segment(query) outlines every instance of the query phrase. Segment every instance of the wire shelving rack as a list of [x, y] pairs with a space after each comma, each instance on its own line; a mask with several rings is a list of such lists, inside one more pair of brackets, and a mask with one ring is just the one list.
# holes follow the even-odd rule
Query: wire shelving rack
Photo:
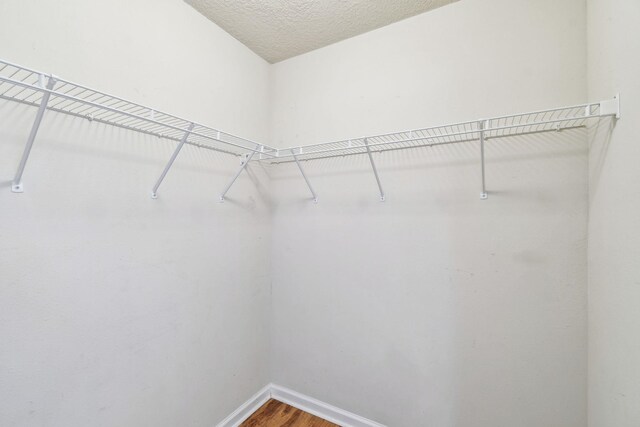
[[444, 125], [354, 138], [330, 142], [278, 149], [173, 115], [48, 74], [44, 73], [0, 59], [0, 99], [37, 107], [38, 111], [12, 185], [12, 192], [23, 192], [22, 176], [42, 118], [47, 110], [176, 141], [178, 145], [154, 186], [151, 195], [155, 199], [159, 187], [185, 144], [243, 157], [240, 168], [220, 196], [221, 201], [251, 160], [276, 164], [295, 162], [301, 173], [312, 195], [312, 199], [317, 202], [317, 197], [300, 162], [331, 157], [368, 154], [382, 201], [386, 199], [372, 153], [447, 144], [479, 142], [482, 183], [481, 198], [486, 199], [484, 146], [487, 140], [512, 136], [574, 129], [586, 126], [589, 120], [610, 116], [620, 118], [619, 94], [610, 100]]
[[[46, 110], [73, 116], [179, 142], [178, 149], [186, 144], [238, 156], [259, 152], [263, 158], [271, 156], [275, 149], [239, 136], [170, 114], [54, 76], [0, 59], [0, 99], [9, 100], [39, 108], [38, 113], [12, 186], [13, 192], [22, 192], [22, 175], [41, 121]], [[178, 152], [174, 152], [168, 167], [172, 165]], [[161, 177], [160, 183], [168, 171], [167, 167]], [[154, 198], [159, 183], [151, 194]]]
[[480, 140], [480, 133], [483, 132], [485, 140], [510, 136], [571, 129], [584, 127], [589, 119], [615, 114], [607, 111], [600, 112], [601, 102], [504, 116], [487, 119], [396, 132], [295, 147], [277, 150], [275, 156], [265, 160], [271, 163], [293, 162], [293, 152], [299, 160], [307, 160], [357, 154], [367, 154], [367, 148], [373, 152], [414, 148], [445, 144], [460, 143]]

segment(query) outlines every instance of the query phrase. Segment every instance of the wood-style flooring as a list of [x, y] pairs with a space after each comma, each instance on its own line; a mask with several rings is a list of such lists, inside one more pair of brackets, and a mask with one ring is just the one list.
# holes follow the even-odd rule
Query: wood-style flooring
[[276, 400], [270, 399], [250, 417], [239, 426], [242, 427], [339, 427], [337, 425], [305, 412]]

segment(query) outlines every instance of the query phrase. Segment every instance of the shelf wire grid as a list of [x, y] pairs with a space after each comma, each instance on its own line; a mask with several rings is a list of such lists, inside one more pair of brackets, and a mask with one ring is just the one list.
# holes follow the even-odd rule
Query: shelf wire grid
[[484, 132], [485, 141], [490, 139], [545, 132], [569, 130], [584, 127], [589, 119], [601, 117], [600, 110], [600, 103], [589, 103], [579, 105], [497, 117], [445, 125], [342, 140], [276, 150], [276, 156], [260, 160], [272, 163], [294, 162], [293, 153], [300, 160], [309, 160], [350, 155], [367, 154], [367, 144], [371, 153], [467, 142], [480, 142], [480, 132]]
[[[437, 126], [295, 147], [276, 149], [196, 122], [185, 143], [238, 156], [254, 152], [260, 154], [252, 160], [274, 163], [294, 162], [294, 153], [300, 161], [348, 155], [367, 154], [367, 147], [374, 153], [392, 150], [409, 149], [437, 145], [478, 141], [482, 131], [486, 140], [534, 133], [567, 130], [584, 127], [589, 119], [612, 115], [611, 111], [601, 114], [601, 104], [608, 101], [591, 103]], [[46, 92], [51, 93], [47, 109], [49, 110], [180, 142], [192, 122], [188, 120], [166, 113], [53, 76], [5, 61], [0, 60], [0, 98], [38, 107]], [[46, 85], [52, 79], [56, 80], [54, 87], [48, 90]]]
[[[7, 100], [38, 107], [45, 93], [50, 93], [47, 110], [82, 118], [97, 122], [180, 142], [192, 122], [188, 120], [115, 96], [54, 76], [8, 62], [0, 59], [0, 99]], [[260, 153], [260, 159], [271, 157], [276, 150], [262, 144], [202, 124], [194, 123], [194, 127], [190, 132], [186, 144], [238, 156], [253, 152]], [[50, 90], [46, 86], [52, 79], [56, 82]]]

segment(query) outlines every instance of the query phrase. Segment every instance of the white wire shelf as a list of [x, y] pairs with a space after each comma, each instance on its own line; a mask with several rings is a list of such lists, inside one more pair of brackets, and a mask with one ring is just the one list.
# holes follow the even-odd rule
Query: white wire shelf
[[341, 156], [365, 154], [369, 151], [376, 152], [424, 147], [438, 145], [480, 141], [482, 132], [485, 141], [489, 139], [572, 129], [584, 127], [588, 120], [606, 116], [619, 116], [619, 105], [617, 96], [612, 100], [578, 105], [484, 119], [439, 126], [402, 131], [390, 133], [294, 147], [276, 150], [275, 157], [263, 158], [262, 161], [273, 163], [295, 162], [294, 155], [299, 160], [309, 160]]
[[[183, 118], [148, 107], [60, 78], [2, 60], [0, 60], [0, 99], [8, 100], [39, 107], [45, 95], [49, 94], [47, 110], [87, 119], [93, 121], [176, 141], [180, 141], [185, 132], [193, 122]], [[266, 157], [275, 150], [262, 144], [202, 124], [194, 123], [186, 144], [239, 156], [255, 150], [262, 153], [262, 157]]]
[[156, 199], [158, 189], [185, 144], [243, 157], [240, 168], [220, 195], [220, 201], [224, 201], [225, 195], [246, 167], [252, 161], [269, 162], [275, 164], [295, 162], [310, 191], [313, 200], [317, 202], [317, 197], [299, 161], [341, 156], [367, 154], [369, 158], [382, 202], [385, 196], [372, 153], [437, 145], [479, 141], [482, 184], [481, 198], [486, 199], [484, 146], [487, 139], [572, 129], [584, 127], [589, 120], [609, 116], [620, 117], [619, 96], [604, 101], [438, 126], [309, 145], [278, 149], [173, 115], [47, 74], [0, 59], [0, 99], [37, 107], [38, 111], [11, 187], [12, 191], [19, 193], [23, 191], [22, 176], [41, 122], [47, 110], [179, 142], [151, 192], [151, 197]]

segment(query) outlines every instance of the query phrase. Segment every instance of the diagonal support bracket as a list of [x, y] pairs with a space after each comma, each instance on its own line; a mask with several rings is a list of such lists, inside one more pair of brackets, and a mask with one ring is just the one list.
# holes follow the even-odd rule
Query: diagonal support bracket
[[482, 190], [480, 196], [480, 200], [485, 200], [489, 197], [486, 189], [485, 170], [485, 130], [488, 126], [488, 122], [482, 121], [478, 121], [478, 129], [480, 141], [481, 168], [481, 174]]
[[375, 163], [372, 154], [371, 150], [369, 146], [367, 138], [364, 138], [364, 144], [366, 148], [369, 158], [375, 177], [379, 189], [380, 197], [380, 201], [384, 202], [385, 200], [385, 196], [381, 183]]
[[313, 199], [314, 203], [318, 203], [318, 199], [317, 196], [308, 179], [294, 151], [294, 149], [290, 149], [291, 153], [308, 187]]
[[151, 195], [151, 199], [157, 199], [157, 191], [173, 164], [181, 150], [187, 141], [188, 138], [195, 125], [191, 123], [186, 130], [182, 138], [173, 153], [160, 176], [156, 182], [152, 190]]
[[[26, 144], [17, 170], [11, 186], [12, 193], [22, 193], [23, 191], [22, 177], [40, 125], [47, 107], [51, 92], [56, 83], [56, 79], [52, 76], [46, 76], [42, 74], [39, 77], [38, 86], [44, 89], [42, 98]], [[45, 80], [48, 80], [46, 84], [45, 86]]]
[[260, 145], [257, 145], [255, 149], [249, 154], [244, 156], [247, 156], [242, 162], [240, 168], [224, 190], [221, 194], [219, 201], [224, 203], [226, 193], [227, 193], [243, 171], [244, 171], [246, 167], [253, 157], [256, 152], [260, 151]]

